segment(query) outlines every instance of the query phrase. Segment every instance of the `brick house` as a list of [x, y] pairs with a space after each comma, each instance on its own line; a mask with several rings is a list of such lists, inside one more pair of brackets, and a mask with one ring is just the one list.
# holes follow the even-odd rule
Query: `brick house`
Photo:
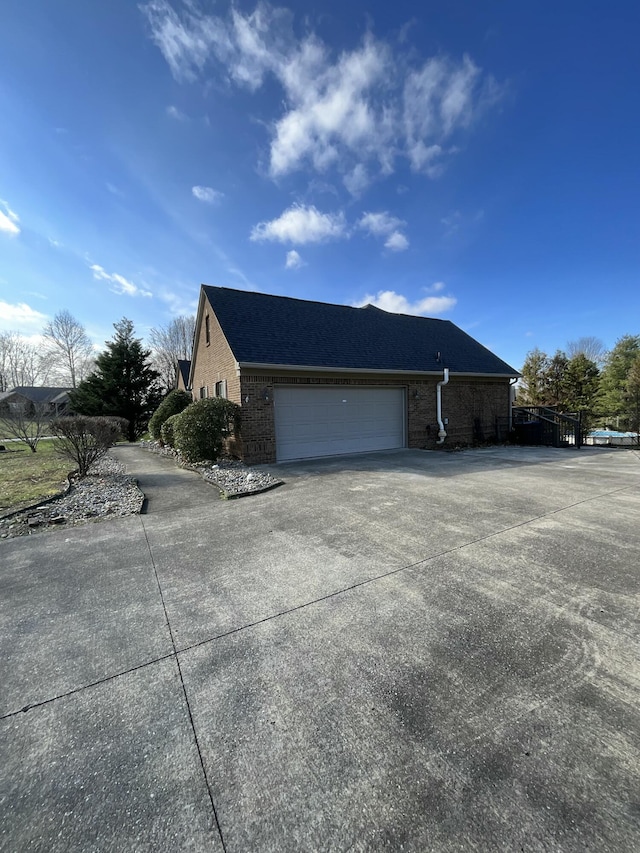
[[504, 436], [510, 418], [512, 381], [519, 373], [449, 321], [390, 313], [369, 305], [358, 308], [202, 285], [200, 295], [188, 387], [196, 399], [222, 395], [239, 404], [242, 410], [241, 436], [232, 449], [248, 463], [264, 463], [394, 448], [430, 448]]

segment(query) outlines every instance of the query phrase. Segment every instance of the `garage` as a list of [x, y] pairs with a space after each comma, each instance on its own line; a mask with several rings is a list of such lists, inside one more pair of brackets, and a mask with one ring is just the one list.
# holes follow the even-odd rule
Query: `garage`
[[301, 387], [282, 386], [274, 388], [275, 435], [276, 439], [276, 459], [280, 461], [401, 448], [405, 446], [405, 389], [401, 387], [373, 387], [327, 386]]

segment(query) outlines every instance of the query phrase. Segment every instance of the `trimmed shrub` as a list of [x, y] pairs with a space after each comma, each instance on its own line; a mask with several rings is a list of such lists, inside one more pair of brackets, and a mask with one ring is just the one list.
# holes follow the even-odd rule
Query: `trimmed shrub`
[[225, 398], [212, 398], [195, 401], [176, 418], [173, 427], [176, 447], [186, 461], [191, 462], [206, 460], [217, 461], [223, 447], [225, 439], [239, 431], [240, 419], [240, 407]]
[[55, 419], [51, 422], [50, 428], [55, 436], [56, 451], [69, 458], [77, 465], [78, 473], [81, 478], [87, 475], [92, 465], [104, 456], [118, 439], [127, 434], [129, 424], [125, 419], [116, 417], [101, 417], [72, 416]]
[[175, 436], [174, 431], [177, 420], [180, 416], [180, 412], [167, 418], [162, 425], [161, 430], [161, 440], [162, 444], [171, 448], [175, 447]]
[[162, 440], [162, 427], [168, 418], [183, 411], [193, 402], [191, 395], [184, 391], [180, 390], [174, 390], [169, 393], [156, 410], [149, 421], [149, 430], [154, 440]]

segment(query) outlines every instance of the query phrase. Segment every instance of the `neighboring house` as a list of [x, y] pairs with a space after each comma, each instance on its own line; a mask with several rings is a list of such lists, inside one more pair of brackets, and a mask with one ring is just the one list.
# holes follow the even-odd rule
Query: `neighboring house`
[[[242, 406], [241, 439], [233, 450], [248, 463], [263, 463], [395, 448], [434, 448], [442, 428], [446, 431], [445, 446], [504, 436], [510, 419], [511, 383], [519, 373], [449, 321], [389, 313], [372, 306], [357, 308], [202, 285], [200, 296], [189, 381], [194, 399], [218, 396], [226, 397]], [[440, 394], [442, 426], [438, 424], [437, 398]], [[449, 380], [437, 393], [437, 384], [443, 381], [448, 368]]]
[[18, 412], [23, 416], [32, 417], [36, 414], [47, 417], [57, 417], [67, 414], [69, 409], [69, 392], [72, 388], [23, 386], [19, 386], [0, 394], [0, 416], [7, 416]]
[[188, 391], [189, 387], [189, 376], [191, 364], [191, 360], [184, 360], [180, 359], [177, 361], [176, 376], [176, 390]]

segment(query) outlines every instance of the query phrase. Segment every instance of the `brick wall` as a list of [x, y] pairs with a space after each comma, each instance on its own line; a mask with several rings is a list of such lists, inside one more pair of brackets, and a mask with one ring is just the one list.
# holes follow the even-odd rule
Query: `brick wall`
[[[442, 387], [442, 417], [449, 420], [444, 429], [447, 433], [446, 446], [454, 446], [458, 444], [468, 444], [484, 440], [491, 441], [497, 438], [497, 423], [500, 418], [502, 426], [509, 413], [509, 381], [505, 379], [468, 379], [451, 376], [448, 384]], [[408, 446], [418, 448], [433, 448], [437, 446], [438, 431], [436, 397], [437, 379], [410, 383], [408, 387]]]
[[[240, 381], [236, 371], [236, 361], [217, 320], [206, 299], [201, 322], [198, 332], [197, 358], [195, 363], [192, 380], [192, 393], [194, 400], [200, 399], [200, 387], [207, 387], [207, 396], [211, 397], [215, 396], [215, 383], [226, 379], [227, 387], [227, 397], [234, 402], [240, 403]], [[208, 314], [209, 320], [209, 345], [206, 341], [206, 324], [205, 319]]]
[[[312, 385], [399, 386], [406, 389], [407, 409], [407, 438], [409, 448], [435, 448], [438, 435], [438, 428], [436, 416], [436, 378], [409, 381], [374, 375], [360, 375], [356, 378], [339, 375], [333, 377], [321, 374], [300, 376], [276, 375], [256, 371], [241, 376], [239, 398], [242, 408], [242, 438], [234, 446], [234, 451], [250, 464], [276, 462], [276, 450], [273, 403], [274, 387], [278, 385]], [[451, 377], [449, 384], [442, 389], [442, 415], [450, 420], [446, 428], [448, 435], [446, 446], [471, 443], [478, 439], [492, 440], [496, 435], [496, 417], [507, 417], [509, 410], [509, 381], [504, 379], [466, 379]]]

